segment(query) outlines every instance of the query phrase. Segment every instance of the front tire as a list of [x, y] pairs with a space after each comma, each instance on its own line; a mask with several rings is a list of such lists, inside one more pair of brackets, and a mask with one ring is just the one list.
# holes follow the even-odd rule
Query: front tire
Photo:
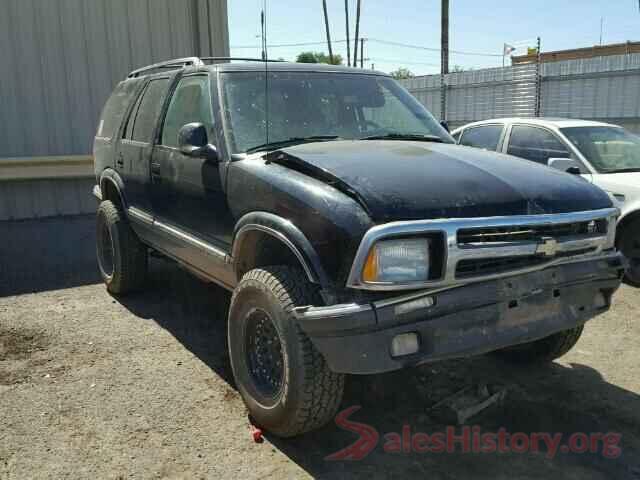
[[341, 401], [344, 387], [344, 375], [331, 372], [323, 358], [299, 326], [292, 312], [296, 306], [318, 304], [317, 293], [300, 269], [287, 266], [273, 266], [252, 270], [246, 273], [236, 288], [231, 301], [228, 330], [231, 365], [238, 389], [254, 421], [277, 436], [290, 437], [319, 428], [331, 420], [335, 415]]
[[629, 267], [625, 273], [624, 282], [635, 287], [640, 287], [640, 219], [636, 218], [623, 229], [618, 240], [618, 248], [629, 261]]
[[515, 363], [527, 364], [536, 363], [548, 363], [568, 353], [575, 345], [578, 341], [585, 327], [581, 325], [572, 329], [565, 330], [533, 342], [517, 345], [496, 351], [495, 353], [502, 357]]
[[97, 228], [96, 232], [97, 248], [97, 257], [100, 274], [110, 293], [117, 294], [125, 294], [140, 289], [145, 281], [148, 262], [147, 248], [139, 239], [129, 224], [123, 212], [117, 208], [113, 202], [106, 200], [100, 203], [97, 213]]

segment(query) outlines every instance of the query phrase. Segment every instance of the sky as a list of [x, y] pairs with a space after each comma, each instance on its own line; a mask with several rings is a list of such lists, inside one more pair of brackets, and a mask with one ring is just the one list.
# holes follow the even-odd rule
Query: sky
[[[537, 36], [541, 38], [542, 51], [548, 51], [592, 46], [600, 43], [601, 18], [603, 22], [603, 44], [640, 40], [640, 0], [450, 0], [450, 49], [461, 53], [450, 53], [450, 67], [457, 65], [465, 69], [501, 66], [504, 43], [518, 47], [514, 54], [525, 53], [527, 46], [535, 46]], [[405, 66], [415, 74], [439, 73], [440, 67], [440, 0], [362, 0], [360, 36], [369, 39], [365, 44], [366, 67], [388, 72]], [[327, 51], [322, 4], [322, 0], [267, 0], [267, 36], [269, 57], [293, 60], [300, 51]], [[230, 43], [232, 56], [260, 57], [260, 16], [263, 0], [228, 0]], [[337, 41], [346, 39], [345, 27], [344, 0], [327, 0], [332, 40]], [[349, 0], [351, 46], [352, 50], [357, 0]], [[346, 42], [334, 42], [334, 53], [339, 53], [346, 59]], [[423, 50], [386, 44], [379, 41], [417, 45], [435, 50]], [[276, 45], [319, 41], [318, 45], [282, 47]]]

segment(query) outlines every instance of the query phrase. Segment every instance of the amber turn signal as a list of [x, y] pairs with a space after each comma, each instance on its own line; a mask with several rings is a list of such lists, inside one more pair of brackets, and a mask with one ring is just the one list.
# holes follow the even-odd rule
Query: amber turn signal
[[373, 247], [370, 251], [363, 269], [362, 277], [365, 282], [375, 282], [378, 277], [378, 249]]

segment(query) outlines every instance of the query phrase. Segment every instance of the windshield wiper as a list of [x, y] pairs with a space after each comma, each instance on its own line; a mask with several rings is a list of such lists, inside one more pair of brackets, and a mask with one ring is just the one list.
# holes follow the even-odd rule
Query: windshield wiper
[[252, 147], [246, 150], [246, 153], [251, 153], [263, 150], [270, 150], [298, 144], [322, 141], [337, 140], [341, 138], [336, 135], [316, 135], [318, 136], [296, 137], [292, 137], [288, 139], [271, 142]]
[[607, 169], [603, 170], [603, 173], [623, 173], [636, 172], [640, 172], [640, 167], [626, 167], [628, 168], [612, 169]]
[[435, 135], [419, 134], [388, 133], [386, 134], [374, 135], [360, 138], [360, 140], [379, 140], [383, 139], [396, 140], [405, 140], [424, 141], [431, 142], [444, 143], [443, 139]]

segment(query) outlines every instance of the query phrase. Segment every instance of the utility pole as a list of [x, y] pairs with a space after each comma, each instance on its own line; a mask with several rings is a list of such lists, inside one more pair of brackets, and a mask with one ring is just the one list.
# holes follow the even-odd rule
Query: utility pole
[[445, 77], [449, 72], [449, 0], [441, 0], [441, 64], [440, 87], [441, 102], [440, 107], [440, 116], [441, 122], [446, 122], [447, 117], [446, 112], [447, 95]]
[[449, 73], [449, 0], [441, 0], [441, 74], [445, 75]]
[[356, 20], [355, 39], [354, 45], [353, 62], [353, 66], [356, 67], [357, 65], [358, 45], [359, 27], [361, 11], [361, 0], [357, 0]]
[[326, 0], [323, 0], [323, 5], [325, 24], [327, 40], [329, 55], [330, 62], [333, 63], [333, 54], [331, 41], [329, 24], [328, 17]]
[[266, 61], [267, 59], [266, 35], [266, 24], [265, 13], [264, 8], [261, 12], [261, 32], [262, 54], [262, 60]]
[[349, 15], [348, 0], [345, 0], [345, 8], [346, 30], [346, 37], [347, 59], [347, 66], [351, 66], [350, 42], [349, 19]]
[[600, 40], [599, 45], [602, 46], [603, 40], [603, 31], [604, 19], [605, 18], [601, 17], [600, 24]]

